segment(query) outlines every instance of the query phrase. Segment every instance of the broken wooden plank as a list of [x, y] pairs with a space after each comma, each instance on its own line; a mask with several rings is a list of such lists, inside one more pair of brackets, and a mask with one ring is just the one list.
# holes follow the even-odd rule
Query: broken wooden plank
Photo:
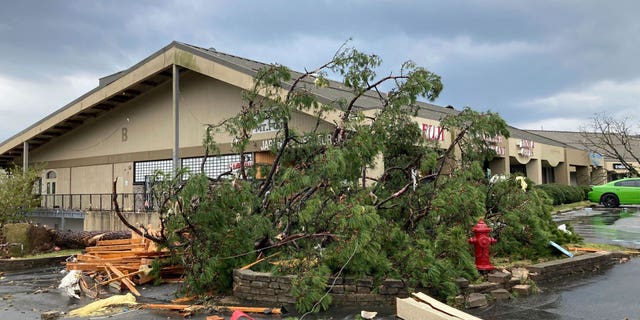
[[396, 314], [398, 318], [405, 320], [421, 320], [425, 319], [438, 320], [459, 320], [459, 318], [455, 318], [452, 316], [435, 311], [427, 304], [421, 303], [412, 298], [403, 298], [405, 299], [396, 298]]
[[130, 244], [132, 243], [132, 239], [130, 238], [128, 239], [123, 239], [105, 240], [99, 240], [97, 243], [98, 246], [103, 245], [111, 245], [126, 244]]
[[254, 262], [240, 268], [240, 270], [244, 270], [248, 269], [257, 264], [275, 256], [279, 254], [281, 252], [277, 252], [269, 256], [259, 259]]
[[248, 313], [273, 314], [282, 314], [282, 308], [257, 307], [235, 306], [215, 306], [211, 308], [219, 312], [224, 311], [240, 311]]
[[140, 271], [131, 272], [133, 273], [124, 274], [115, 278], [105, 281], [98, 283], [101, 285], [106, 285], [110, 283], [115, 281], [119, 281], [125, 278], [127, 278], [146, 272], [143, 270], [138, 270]]
[[193, 311], [202, 309], [206, 308], [202, 305], [195, 305], [175, 304], [144, 304], [140, 307], [144, 309], [165, 310], [188, 311]]
[[[128, 278], [124, 277], [123, 279], [122, 277], [121, 283], [125, 285], [131, 292], [137, 296], [141, 296], [141, 295], [137, 289], [135, 288], [135, 284]], [[124, 276], [124, 273], [115, 267], [110, 263], [106, 263], [107, 268], [111, 270], [117, 277], [121, 277]]]
[[411, 295], [421, 302], [422, 302], [441, 312], [452, 316], [456, 319], [475, 320], [481, 320], [481, 319], [464, 312], [448, 305], [437, 300], [423, 293], [418, 292]]
[[90, 247], [86, 247], [85, 250], [87, 253], [91, 253], [97, 251], [130, 251], [134, 249], [142, 248], [146, 248], [146, 245], [142, 244], [120, 244], [116, 245], [103, 245]]

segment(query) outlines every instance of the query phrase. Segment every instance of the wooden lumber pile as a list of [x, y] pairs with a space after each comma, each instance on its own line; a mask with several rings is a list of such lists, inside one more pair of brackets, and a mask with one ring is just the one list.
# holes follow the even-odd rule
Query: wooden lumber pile
[[[83, 278], [80, 283], [83, 290], [89, 295], [98, 295], [100, 286], [119, 284], [119, 289], [127, 289], [135, 295], [140, 296], [136, 286], [156, 280], [149, 274], [152, 269], [153, 260], [160, 260], [160, 265], [164, 265], [163, 260], [169, 257], [169, 252], [165, 250], [158, 250], [157, 246], [151, 241], [133, 233], [129, 239], [99, 240], [95, 246], [85, 247], [85, 253], [77, 255], [75, 261], [65, 263], [67, 270], [79, 270], [94, 280], [95, 284], [90, 287]], [[159, 274], [163, 281], [168, 282], [179, 281], [184, 271], [182, 267], [175, 265], [162, 266]]]

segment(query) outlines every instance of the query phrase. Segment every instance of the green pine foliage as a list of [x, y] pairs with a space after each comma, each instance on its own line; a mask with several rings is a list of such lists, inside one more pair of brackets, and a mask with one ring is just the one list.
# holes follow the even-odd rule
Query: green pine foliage
[[[547, 254], [546, 242], [559, 238], [549, 214], [549, 201], [543, 194], [530, 189], [522, 190], [513, 178], [490, 185], [484, 175], [481, 165], [495, 156], [485, 138], [509, 135], [505, 122], [495, 113], [474, 111], [468, 108], [441, 119], [440, 125], [452, 145], [445, 150], [438, 142], [424, 138], [413, 117], [420, 112], [416, 102], [419, 97], [430, 100], [436, 99], [443, 87], [438, 76], [410, 62], [403, 64], [399, 73], [380, 77], [375, 73], [381, 58], [349, 48], [340, 50], [328, 64], [302, 74], [294, 73], [282, 66], [274, 65], [258, 72], [253, 90], [243, 93], [244, 102], [237, 116], [209, 126], [203, 140], [207, 153], [220, 150], [215, 138], [224, 135], [232, 138], [231, 151], [246, 155], [254, 129], [268, 120], [279, 129], [271, 150], [275, 163], [257, 168], [241, 166], [239, 172], [210, 178], [195, 172], [184, 182], [181, 174], [157, 178], [156, 197], [167, 235], [165, 245], [178, 253], [187, 270], [186, 289], [191, 295], [231, 290], [233, 269], [250, 263], [258, 257], [278, 253], [275, 264], [261, 263], [253, 268], [296, 276], [292, 290], [299, 312], [327, 309], [330, 302], [328, 279], [333, 276], [370, 277], [379, 280], [387, 277], [402, 278], [412, 286], [426, 288], [430, 293], [443, 299], [458, 292], [454, 280], [461, 276], [471, 279], [477, 277], [471, 245], [467, 241], [478, 218], [484, 218], [495, 228], [494, 235], [500, 241], [492, 250], [498, 254], [531, 257]], [[341, 85], [349, 92], [334, 100], [320, 102], [314, 92], [332, 84], [326, 77], [329, 73], [342, 77]], [[303, 111], [318, 118], [314, 129], [301, 131], [292, 124], [293, 115]], [[375, 111], [359, 109], [361, 99], [378, 106]], [[393, 86], [386, 94], [377, 94], [385, 84]], [[384, 169], [380, 175], [370, 175], [375, 167]]]
[[527, 188], [523, 190], [521, 183], [513, 177], [488, 185], [488, 196], [486, 200], [487, 213], [484, 218], [493, 229], [493, 235], [498, 241], [491, 249], [498, 256], [508, 256], [515, 259], [535, 259], [550, 255], [552, 251], [548, 241], [554, 241], [561, 244], [581, 241], [575, 234], [569, 235], [558, 230], [551, 216], [552, 202], [545, 192], [541, 192], [537, 187], [530, 187], [534, 184], [527, 179]]

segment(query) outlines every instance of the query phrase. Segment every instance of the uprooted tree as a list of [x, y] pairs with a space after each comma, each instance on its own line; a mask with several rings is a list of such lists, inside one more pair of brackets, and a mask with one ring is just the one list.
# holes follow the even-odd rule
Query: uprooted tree
[[[482, 170], [483, 163], [494, 156], [486, 138], [509, 135], [505, 122], [495, 112], [478, 113], [468, 108], [440, 119], [440, 127], [451, 143], [445, 148], [436, 140], [425, 139], [412, 117], [420, 113], [419, 97], [434, 101], [442, 89], [440, 77], [410, 62], [404, 63], [398, 74], [379, 77], [374, 70], [381, 64], [380, 57], [342, 48], [328, 63], [306, 73], [296, 73], [280, 65], [270, 65], [257, 73], [253, 89], [245, 91], [238, 115], [208, 127], [204, 142], [207, 155], [217, 153], [216, 137], [227, 134], [233, 138], [232, 151], [242, 155], [238, 172], [212, 177], [192, 172], [183, 180], [184, 171], [156, 178], [155, 197], [162, 220], [162, 233], [153, 239], [179, 252], [187, 271], [186, 290], [194, 294], [228, 290], [232, 283], [232, 270], [256, 260], [258, 256], [278, 255], [273, 264], [262, 263], [255, 267], [279, 273], [296, 275], [292, 289], [299, 310], [317, 310], [328, 307], [331, 298], [325, 295], [328, 277], [338, 275], [403, 278], [413, 287], [422, 287], [443, 298], [456, 293], [455, 278], [462, 276], [473, 278], [477, 276], [467, 238], [474, 223], [484, 216], [508, 245], [500, 249], [503, 254], [518, 254], [532, 258], [546, 254], [548, 240], [557, 234], [550, 217], [548, 199], [532, 190], [524, 190], [511, 179], [489, 184]], [[248, 165], [246, 158], [253, 130], [266, 121], [278, 128], [277, 141], [272, 144], [273, 163]], [[311, 115], [317, 120], [314, 128], [302, 130], [293, 126], [292, 117], [302, 114]], [[341, 86], [339, 98], [320, 100], [324, 89]], [[326, 79], [330, 73], [341, 79], [340, 84]], [[382, 93], [382, 86], [394, 86], [386, 93]]]
[[637, 166], [640, 162], [640, 135], [638, 132], [637, 122], [635, 125], [630, 118], [619, 119], [609, 114], [601, 113], [594, 115], [589, 123], [584, 125], [580, 130], [583, 145], [587, 150], [618, 161], [628, 170], [630, 176], [636, 177], [640, 175]]

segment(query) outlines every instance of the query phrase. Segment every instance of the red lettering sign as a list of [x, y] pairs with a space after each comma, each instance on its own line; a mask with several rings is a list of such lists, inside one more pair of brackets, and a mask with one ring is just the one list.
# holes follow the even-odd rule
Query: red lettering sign
[[422, 129], [424, 137], [429, 140], [435, 140], [444, 141], [444, 129], [438, 126], [423, 123], [422, 125]]

